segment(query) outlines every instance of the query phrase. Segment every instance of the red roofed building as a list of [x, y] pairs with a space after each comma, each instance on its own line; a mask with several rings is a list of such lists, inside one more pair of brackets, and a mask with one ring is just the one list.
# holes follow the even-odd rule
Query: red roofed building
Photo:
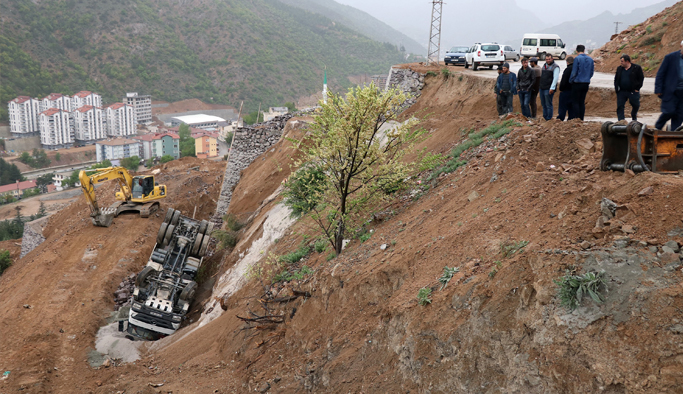
[[20, 96], [8, 102], [8, 113], [11, 133], [15, 137], [19, 137], [28, 136], [39, 132], [39, 128], [37, 119], [40, 112], [40, 101], [28, 96]]
[[102, 107], [102, 101], [101, 96], [95, 93], [88, 91], [82, 91], [75, 94], [72, 98], [72, 103], [71, 108], [75, 110], [76, 109], [81, 107], [85, 105], [89, 105], [95, 107]]
[[209, 158], [216, 157], [218, 154], [217, 143], [218, 133], [203, 131], [201, 132], [192, 133], [192, 136], [195, 140], [195, 154], [197, 158]]
[[122, 103], [114, 103], [106, 108], [107, 135], [111, 137], [122, 137], [136, 135], [136, 126], [135, 111], [133, 106]]
[[94, 143], [95, 141], [104, 139], [107, 137], [106, 128], [106, 123], [104, 120], [105, 113], [102, 109], [88, 105], [85, 105], [72, 112], [74, 131], [74, 135], [76, 140], [85, 144]]
[[56, 108], [51, 108], [40, 113], [38, 120], [40, 130], [41, 142], [44, 147], [48, 149], [52, 149], [65, 148], [73, 146], [74, 138], [74, 133], [71, 116], [69, 112]]
[[36, 180], [31, 180], [27, 181], [17, 182], [16, 183], [0, 186], [0, 195], [6, 195], [10, 194], [14, 197], [17, 198], [22, 195], [24, 190], [36, 188], [37, 187]]
[[67, 111], [71, 111], [72, 101], [70, 97], [63, 95], [59, 93], [52, 93], [41, 100], [41, 112], [51, 108], [58, 108]]

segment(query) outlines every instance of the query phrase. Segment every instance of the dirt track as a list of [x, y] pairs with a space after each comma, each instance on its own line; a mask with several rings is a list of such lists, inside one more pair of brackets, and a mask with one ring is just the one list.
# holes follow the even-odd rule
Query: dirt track
[[[647, 248], [672, 240], [683, 242], [679, 207], [683, 204], [683, 177], [646, 174], [634, 176], [599, 171], [599, 122], [527, 122], [520, 118], [510, 134], [465, 153], [466, 166], [433, 182], [418, 199], [402, 194], [381, 210], [389, 213], [368, 225], [375, 231], [365, 243], [354, 239], [341, 256], [327, 262], [327, 253], [310, 255], [304, 263], [316, 272], [298, 287], [294, 281], [287, 286], [310, 292], [312, 297], [278, 305], [274, 311], [286, 315], [286, 323], [243, 332], [244, 324], [234, 316], [260, 310], [259, 300], [265, 298], [263, 284], [253, 280], [225, 303], [226, 312], [208, 325], [132, 364], [94, 370], [85, 362], [96, 332], [112, 308], [112, 294], [120, 279], [144, 265], [162, 216], [146, 220], [124, 216], [108, 229], [92, 228], [82, 199], [53, 217], [46, 232], [47, 241], [0, 277], [0, 330], [3, 334], [0, 368], [12, 372], [0, 386], [0, 392], [60, 393], [83, 392], [103, 393], [364, 392], [514, 392], [537, 393], [568, 392], [677, 392], [683, 383], [683, 343], [677, 327], [683, 307], [680, 269], [665, 271], [666, 264]], [[421, 98], [406, 114], [429, 115], [423, 124], [430, 134], [422, 146], [432, 153], [447, 153], [467, 136], [467, 129], [480, 130], [497, 119], [491, 80], [465, 75], [456, 77], [428, 77]], [[261, 207], [261, 218], [276, 202], [263, 202], [287, 175], [288, 141], [283, 140], [243, 173], [229, 211], [245, 218]], [[199, 197], [198, 217], [210, 216], [220, 185], [221, 163], [204, 162], [208, 173], [189, 170], [199, 161], [186, 159], [166, 165], [159, 180], [177, 192], [166, 203], [188, 214]], [[599, 306], [588, 305], [571, 315], [558, 305], [553, 281], [569, 269], [607, 269], [610, 278], [607, 303]], [[312, 223], [302, 219], [268, 251], [281, 255], [297, 248], [304, 234], [312, 234]], [[603, 196], [622, 205], [615, 220], [594, 232]], [[611, 114], [613, 102], [596, 94], [587, 115]], [[262, 228], [245, 228], [254, 236], [225, 258], [221, 273], [230, 267]], [[460, 268], [445, 290], [440, 291], [437, 280], [445, 266]], [[421, 287], [432, 287], [432, 304], [419, 307], [415, 297]], [[523, 252], [505, 258], [501, 246], [528, 240]], [[193, 309], [215, 304], [207, 297], [194, 304]], [[637, 193], [652, 186], [652, 194], [642, 198]]]

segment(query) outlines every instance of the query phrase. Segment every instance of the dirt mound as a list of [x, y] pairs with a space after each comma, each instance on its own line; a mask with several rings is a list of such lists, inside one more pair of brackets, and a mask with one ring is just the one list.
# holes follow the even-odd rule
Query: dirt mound
[[641, 65], [647, 78], [655, 76], [665, 55], [680, 49], [680, 43], [683, 36], [683, 1], [678, 3], [649, 18], [642, 23], [629, 27], [618, 34], [613, 36], [611, 40], [592, 54], [595, 61], [596, 71], [607, 72], [613, 72], [620, 64], [620, 58], [621, 54], [627, 54], [632, 58], [632, 62]]
[[[190, 111], [203, 110], [228, 109], [232, 109], [237, 112], [236, 108], [230, 106], [217, 104], [208, 104], [196, 99], [188, 99], [184, 100], [171, 103], [167, 106], [163, 107], [152, 107], [153, 115], [157, 115], [175, 113]], [[154, 102], [154, 104], [162, 104], [166, 102]]]

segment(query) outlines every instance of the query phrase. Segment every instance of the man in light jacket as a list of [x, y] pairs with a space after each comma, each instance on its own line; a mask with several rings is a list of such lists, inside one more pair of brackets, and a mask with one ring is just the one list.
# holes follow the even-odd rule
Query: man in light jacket
[[584, 53], [585, 49], [585, 45], [578, 45], [576, 49], [577, 55], [575, 58], [572, 72], [569, 81], [572, 85], [572, 97], [575, 117], [584, 120], [585, 110], [585, 102], [591, 78], [594, 74], [594, 60]]
[[683, 42], [682, 40], [680, 50], [666, 55], [658, 71], [655, 81], [655, 93], [662, 99], [661, 108], [662, 113], [655, 124], [656, 129], [662, 130], [667, 121], [671, 118], [671, 130], [676, 130], [683, 122]]

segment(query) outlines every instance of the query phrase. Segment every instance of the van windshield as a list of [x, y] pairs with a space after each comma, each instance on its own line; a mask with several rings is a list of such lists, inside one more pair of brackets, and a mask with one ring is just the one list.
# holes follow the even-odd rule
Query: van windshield
[[527, 46], [536, 46], [537, 44], [537, 39], [535, 38], [524, 38], [523, 43], [522, 45]]
[[496, 51], [500, 49], [500, 46], [498, 45], [482, 45], [481, 49], [484, 51]]

